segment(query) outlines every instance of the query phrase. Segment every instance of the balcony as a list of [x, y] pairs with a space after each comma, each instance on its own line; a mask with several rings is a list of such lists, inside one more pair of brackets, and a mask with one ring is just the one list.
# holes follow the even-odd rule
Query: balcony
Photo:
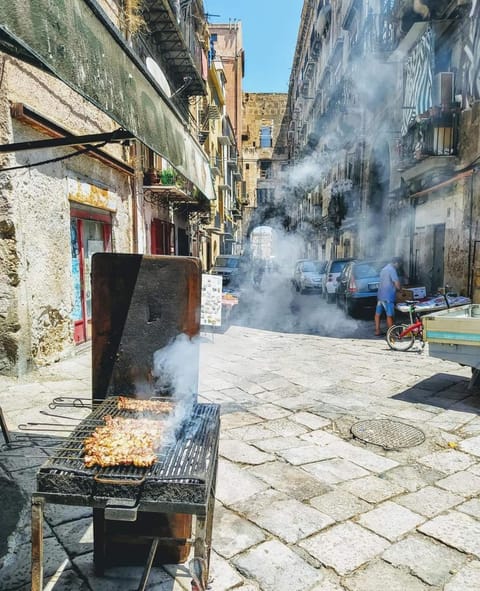
[[383, 54], [392, 52], [397, 47], [399, 40], [399, 32], [392, 15], [375, 14], [370, 13], [365, 22], [363, 40], [360, 34], [357, 41], [361, 42], [364, 41], [366, 51], [370, 52]]
[[398, 145], [399, 170], [404, 170], [429, 157], [448, 156], [456, 156], [458, 152], [460, 114], [458, 109], [432, 109], [430, 116], [421, 120], [410, 127], [406, 135], [401, 138]]
[[222, 162], [220, 157], [215, 157], [211, 159], [210, 164], [211, 172], [219, 177], [222, 173], [223, 168], [222, 166]]
[[154, 169], [150, 169], [144, 173], [143, 186], [144, 199], [150, 203], [154, 203], [158, 205], [170, 202], [177, 202], [193, 204], [198, 202], [195, 193], [193, 183], [171, 169], [166, 169], [159, 171]]
[[161, 58], [163, 65], [174, 88], [179, 88], [185, 84], [185, 79], [190, 79], [189, 83], [184, 92], [188, 95], [206, 95], [206, 88], [202, 73], [202, 49], [196, 34], [195, 15], [191, 15], [189, 19], [185, 20], [181, 12], [177, 15], [172, 8], [172, 3], [167, 0], [152, 0], [144, 5], [143, 16], [148, 27], [149, 35], [144, 39], [147, 43], [151, 40], [154, 52]]

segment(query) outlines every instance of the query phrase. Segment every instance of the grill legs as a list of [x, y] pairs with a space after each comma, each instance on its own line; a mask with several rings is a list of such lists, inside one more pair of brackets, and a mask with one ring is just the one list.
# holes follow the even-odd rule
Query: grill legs
[[31, 545], [32, 549], [31, 558], [31, 591], [42, 591], [43, 587], [43, 513], [44, 499], [33, 496], [32, 498], [31, 513], [32, 518], [31, 523]]

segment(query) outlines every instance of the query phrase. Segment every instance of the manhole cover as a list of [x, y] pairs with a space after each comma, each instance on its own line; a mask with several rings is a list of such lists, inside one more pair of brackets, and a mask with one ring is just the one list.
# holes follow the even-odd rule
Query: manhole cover
[[415, 446], [421, 444], [425, 439], [425, 434], [419, 429], [403, 423], [386, 419], [376, 419], [357, 422], [351, 428], [351, 432], [355, 437], [364, 441], [370, 443], [380, 446], [386, 449], [397, 449]]

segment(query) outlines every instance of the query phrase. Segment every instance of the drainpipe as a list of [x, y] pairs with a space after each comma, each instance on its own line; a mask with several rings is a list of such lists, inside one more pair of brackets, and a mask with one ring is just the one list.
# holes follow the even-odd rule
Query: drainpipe
[[414, 245], [415, 228], [417, 200], [412, 200], [411, 216], [410, 221], [410, 235], [409, 258], [409, 280], [411, 284], [415, 283], [416, 279], [413, 274], [417, 272], [416, 271]]
[[468, 261], [467, 276], [468, 280], [467, 287], [467, 294], [470, 299], [473, 299], [473, 269], [474, 257], [472, 260], [473, 242], [473, 214], [474, 180], [474, 176], [476, 172], [476, 169], [473, 169], [470, 179], [469, 204], [469, 233], [468, 256]]

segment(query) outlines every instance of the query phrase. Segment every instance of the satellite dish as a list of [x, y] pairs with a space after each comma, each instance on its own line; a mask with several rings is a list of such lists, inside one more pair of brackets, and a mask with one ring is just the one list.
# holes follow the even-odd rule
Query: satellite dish
[[170, 97], [172, 93], [169, 84], [165, 75], [160, 67], [155, 60], [147, 56], [146, 62], [146, 66], [148, 70], [158, 84], [167, 96]]

